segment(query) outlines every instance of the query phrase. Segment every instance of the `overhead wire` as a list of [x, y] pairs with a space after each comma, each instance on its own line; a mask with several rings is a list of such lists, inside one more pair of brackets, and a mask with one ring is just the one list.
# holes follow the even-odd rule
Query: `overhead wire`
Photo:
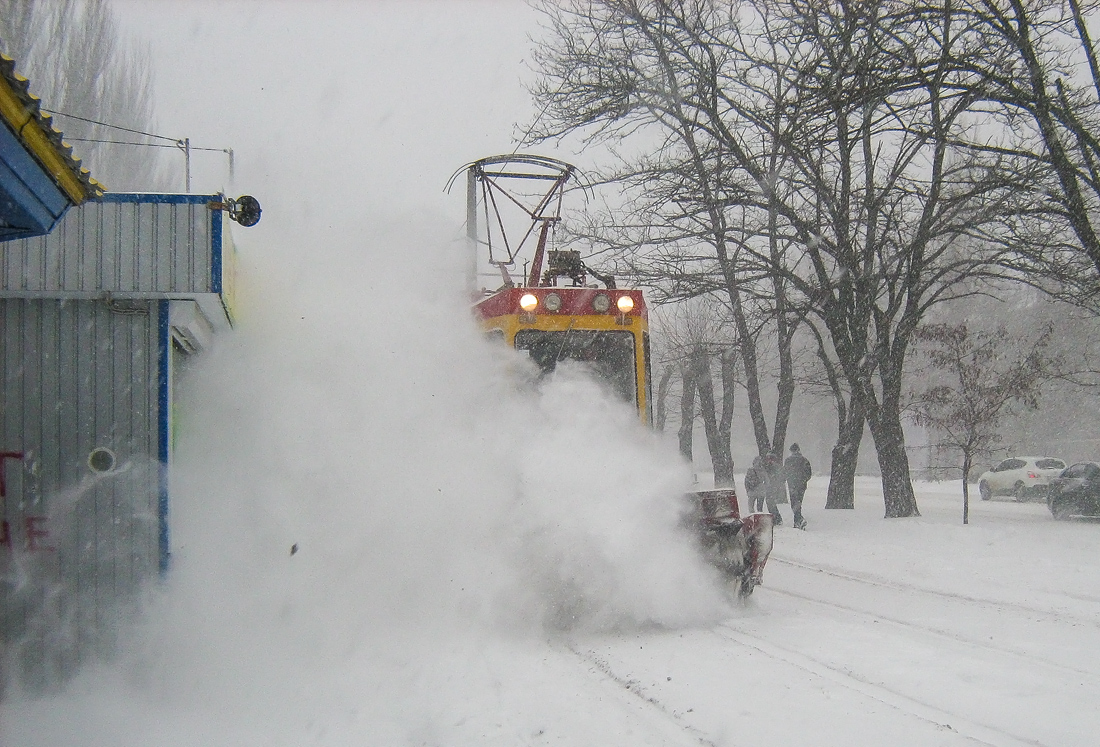
[[146, 147], [175, 148], [184, 152], [187, 156], [188, 161], [187, 170], [187, 178], [188, 192], [190, 189], [190, 151], [219, 152], [229, 155], [229, 169], [230, 179], [233, 179], [234, 163], [234, 154], [232, 148], [216, 148], [192, 146], [189, 138], [177, 138], [143, 131], [64, 112], [43, 109], [44, 113], [54, 116], [60, 116], [108, 128], [156, 139], [169, 141], [171, 144], [108, 140], [99, 138], [90, 138], [68, 137], [68, 141]]
[[74, 142], [88, 142], [104, 144], [108, 144], [127, 145], [149, 147], [168, 148], [175, 148], [179, 147], [175, 143], [169, 144], [151, 143], [137, 142], [108, 140], [89, 138], [79, 138], [66, 136], [64, 140]]
[[[90, 142], [104, 144], [130, 145], [137, 146], [167, 148], [183, 148], [183, 140], [176, 141], [171, 144], [149, 143], [107, 140], [91, 138], [86, 138], [66, 137], [66, 141], [79, 142]], [[199, 151], [222, 152], [228, 153], [230, 149], [189, 146], [190, 151]]]
[[60, 116], [127, 132], [153, 138], [168, 140], [174, 142], [179, 142], [183, 139], [150, 133], [135, 129], [121, 126], [71, 114], [65, 112], [50, 110], [43, 110], [48, 114], [55, 116]]
[[[152, 138], [170, 141], [172, 145], [167, 145], [156, 143], [147, 143], [89, 138], [66, 137], [66, 140], [77, 142], [89, 142], [107, 144], [129, 145], [151, 147], [182, 147], [187, 139], [161, 135], [105, 122], [59, 111], [42, 110], [53, 116], [60, 116], [139, 135]], [[190, 150], [198, 151], [227, 152], [230, 149], [189, 146]]]

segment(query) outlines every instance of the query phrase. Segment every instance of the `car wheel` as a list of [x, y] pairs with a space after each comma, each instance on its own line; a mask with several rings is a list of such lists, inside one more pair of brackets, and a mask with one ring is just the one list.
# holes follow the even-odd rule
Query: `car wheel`
[[983, 480], [979, 485], [979, 491], [981, 500], [986, 501], [990, 500], [992, 496], [991, 490], [988, 484]]
[[1052, 501], [1050, 505], [1050, 509], [1055, 520], [1064, 520], [1069, 518], [1071, 514], [1071, 507], [1067, 501]]
[[1014, 487], [1014, 491], [1013, 493], [1014, 497], [1017, 502], [1025, 502], [1027, 499], [1025, 485], [1021, 482], [1017, 482]]

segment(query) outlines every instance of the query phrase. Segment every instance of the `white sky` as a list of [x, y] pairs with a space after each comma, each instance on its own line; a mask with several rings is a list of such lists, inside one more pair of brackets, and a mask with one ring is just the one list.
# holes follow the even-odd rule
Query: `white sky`
[[[525, 62], [529, 52], [528, 35], [538, 31], [539, 14], [520, 0], [484, 0], [456, 2], [118, 2], [124, 26], [151, 45], [155, 64], [157, 131], [176, 137], [190, 137], [193, 145], [236, 150], [236, 183], [228, 185], [226, 158], [220, 154], [196, 154], [193, 163], [193, 191], [253, 192], [262, 202], [269, 226], [322, 212], [325, 224], [357, 224], [366, 205], [375, 211], [444, 211], [461, 224], [464, 207], [461, 189], [444, 196], [443, 189], [450, 174], [468, 161], [514, 149], [515, 124], [527, 121], [532, 108], [520, 78], [530, 74]], [[178, 165], [182, 192], [182, 156], [171, 154]]]

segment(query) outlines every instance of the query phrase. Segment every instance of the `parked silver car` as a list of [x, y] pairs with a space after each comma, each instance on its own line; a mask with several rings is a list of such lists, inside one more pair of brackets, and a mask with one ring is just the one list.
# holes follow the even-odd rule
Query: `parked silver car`
[[982, 500], [988, 500], [995, 495], [1012, 495], [1019, 501], [1046, 496], [1052, 479], [1058, 476], [1066, 467], [1064, 461], [1052, 457], [1022, 456], [1005, 459], [979, 477], [979, 490]]

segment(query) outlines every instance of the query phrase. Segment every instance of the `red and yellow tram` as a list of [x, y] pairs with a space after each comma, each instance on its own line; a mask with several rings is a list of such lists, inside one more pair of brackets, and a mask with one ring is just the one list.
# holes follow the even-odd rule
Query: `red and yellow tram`
[[[575, 169], [571, 165], [541, 156], [511, 154], [483, 159], [468, 165], [467, 231], [470, 244], [475, 250], [469, 270], [472, 292], [477, 283], [477, 247], [487, 247], [490, 265], [499, 270], [504, 286], [474, 301], [474, 317], [485, 332], [526, 355], [544, 375], [552, 373], [560, 363], [567, 361], [581, 363], [618, 398], [636, 408], [641, 422], [648, 427], [652, 423], [651, 358], [648, 312], [641, 290], [618, 289], [613, 278], [586, 267], [578, 250], [547, 250], [549, 230], [560, 220], [560, 203], [563, 187]], [[689, 493], [684, 523], [696, 531], [703, 555], [736, 583], [739, 595], [746, 596], [762, 581], [762, 572], [772, 545], [772, 515], [764, 513], [741, 515], [733, 486]], [[518, 243], [510, 241], [498, 206], [511, 205], [521, 208], [530, 224]], [[517, 284], [508, 269], [516, 270], [524, 240], [535, 235], [535, 226], [541, 226], [529, 273], [524, 265], [523, 281]], [[550, 185], [549, 189], [536, 190], [528, 203], [502, 186], [505, 180]], [[478, 185], [486, 214], [484, 237], [477, 231]], [[605, 285], [588, 285], [589, 274]], [[542, 272], [544, 257], [549, 267]], [[572, 285], [559, 287], [567, 279]]]
[[574, 287], [515, 287], [504, 289], [476, 303], [474, 307], [476, 317], [486, 333], [499, 336], [508, 346], [525, 352], [543, 373], [551, 373], [560, 361], [582, 362], [621, 399], [635, 406], [643, 424], [650, 424], [652, 404], [650, 365], [650, 343], [647, 308], [641, 291]]

